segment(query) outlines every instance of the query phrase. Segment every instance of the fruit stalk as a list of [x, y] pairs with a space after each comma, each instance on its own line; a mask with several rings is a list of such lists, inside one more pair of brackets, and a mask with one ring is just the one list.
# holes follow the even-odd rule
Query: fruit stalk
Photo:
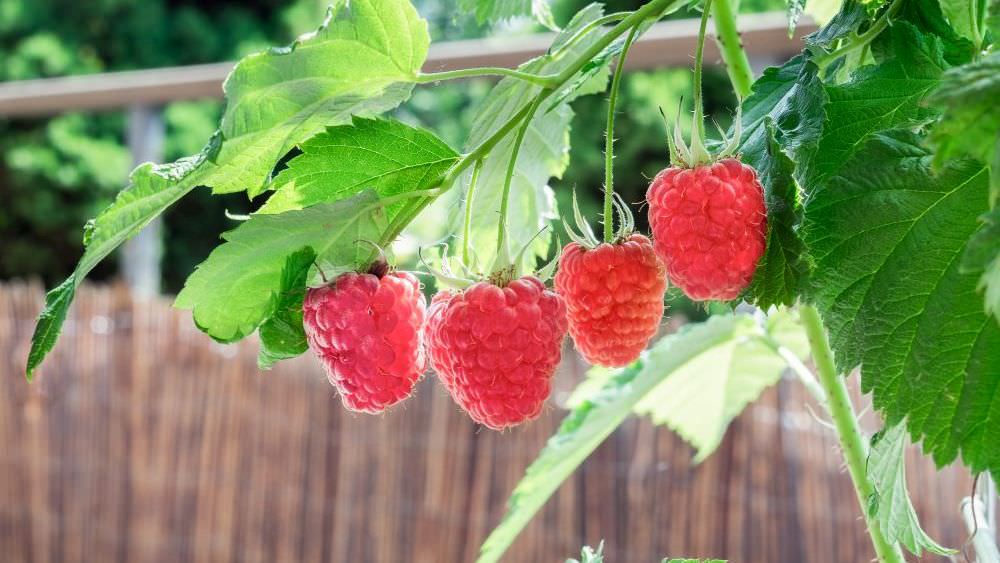
[[743, 48], [737, 26], [734, 10], [729, 0], [715, 0], [712, 8], [717, 40], [722, 58], [725, 64], [733, 87], [739, 98], [743, 99], [750, 94], [753, 81], [753, 73], [747, 56]]
[[631, 29], [623, 45], [612, 80], [609, 96], [606, 132], [605, 165], [605, 184], [603, 216], [604, 220], [604, 242], [612, 243], [614, 238], [613, 219], [613, 165], [614, 125], [617, 97], [624, 65], [631, 45], [637, 33], [641, 22]]
[[[580, 55], [552, 80], [552, 87], [542, 89], [537, 99], [540, 103], [573, 77], [587, 64], [617, 38], [646, 19], [659, 17], [676, 10], [686, 4], [686, 0], [652, 0], [623, 19]], [[454, 184], [454, 180], [472, 164], [486, 156], [492, 148], [520, 123], [532, 106], [533, 102], [525, 105], [521, 110], [502, 125], [489, 137], [468, 153], [464, 154], [442, 178], [440, 184], [445, 192]], [[410, 219], [415, 217], [440, 194], [421, 198], [407, 215]], [[396, 238], [408, 222], [401, 222], [397, 227], [388, 229], [382, 241], [392, 241]]]
[[859, 504], [878, 559], [882, 563], [906, 563], [897, 543], [889, 543], [877, 525], [868, 515], [868, 500], [874, 493], [874, 486], [868, 478], [866, 469], [867, 457], [867, 447], [857, 421], [857, 416], [850, 401], [844, 378], [837, 372], [829, 342], [818, 311], [813, 306], [803, 304], [799, 308], [801, 318], [807, 333], [820, 384], [823, 388], [826, 396], [825, 407], [834, 422], [844, 457], [857, 494]]

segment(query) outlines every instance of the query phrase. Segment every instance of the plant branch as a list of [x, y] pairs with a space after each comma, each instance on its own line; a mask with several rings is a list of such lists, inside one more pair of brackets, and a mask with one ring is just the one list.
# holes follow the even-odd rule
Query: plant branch
[[469, 186], [467, 190], [465, 201], [465, 211], [462, 240], [462, 260], [465, 265], [469, 266], [470, 235], [472, 211], [472, 205], [479, 175], [483, 166], [483, 160], [477, 160], [474, 166]]
[[821, 69], [838, 58], [847, 54], [854, 50], [868, 45], [880, 34], [884, 31], [901, 8], [903, 4], [903, 0], [894, 0], [883, 14], [863, 33], [857, 36], [840, 47], [824, 55], [818, 57], [814, 60]]
[[860, 509], [864, 515], [867, 526], [878, 560], [882, 563], [906, 563], [897, 543], [890, 543], [883, 535], [877, 524], [868, 515], [868, 501], [875, 491], [866, 471], [867, 455], [867, 446], [857, 421], [857, 417], [850, 400], [844, 378], [837, 372], [829, 342], [818, 311], [813, 306], [802, 304], [799, 309], [801, 318], [807, 333], [820, 384], [826, 395], [825, 406], [835, 425], [843, 454], [857, 494]]
[[629, 33], [623, 45], [612, 80], [609, 94], [606, 133], [605, 162], [604, 217], [604, 242], [611, 243], [614, 237], [613, 220], [613, 195], [614, 191], [613, 176], [613, 159], [614, 131], [615, 112], [618, 94], [622, 73], [629, 49], [638, 31], [639, 23], [629, 31]]
[[527, 131], [530, 126], [532, 117], [546, 96], [538, 96], [530, 106], [528, 112], [516, 134], [510, 158], [506, 172], [501, 199], [500, 215], [498, 224], [497, 243], [497, 252], [499, 256], [509, 256], [508, 243], [506, 233], [508, 214], [508, 203], [511, 185], [520, 149]]
[[554, 81], [557, 75], [537, 75], [503, 67], [475, 67], [434, 73], [420, 73], [416, 79], [416, 83], [423, 84], [453, 79], [495, 76], [511, 77], [544, 87], [553, 87], [557, 85]]
[[[535, 101], [539, 103], [548, 97], [574, 76], [589, 62], [617, 38], [642, 21], [652, 18], [656, 18], [676, 10], [686, 4], [686, 0], [652, 0], [624, 18], [586, 50], [561, 72], [552, 79], [552, 85], [541, 88]], [[443, 176], [440, 183], [442, 193], [452, 187], [456, 178], [473, 163], [485, 157], [508, 133], [514, 129], [529, 112], [534, 102], [529, 102], [491, 135], [468, 153], [464, 154]], [[436, 195], [421, 198], [410, 216], [411, 220], [433, 200]], [[387, 231], [385, 240], [394, 240], [405, 226], [405, 222]], [[621, 14], [613, 14], [616, 18]]]
[[733, 87], [739, 98], [744, 99], [750, 94], [753, 81], [753, 75], [748, 58], [743, 48], [731, 0], [715, 0], [712, 7], [717, 41], [719, 45], [722, 58], [725, 64]]

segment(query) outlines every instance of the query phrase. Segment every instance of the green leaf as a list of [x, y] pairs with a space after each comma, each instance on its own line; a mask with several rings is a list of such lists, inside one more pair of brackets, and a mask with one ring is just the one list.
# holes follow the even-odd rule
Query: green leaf
[[961, 266], [961, 272], [969, 274], [980, 275], [977, 288], [984, 293], [985, 310], [996, 317], [1000, 322], [1000, 206], [981, 216], [983, 225], [970, 240], [963, 255]]
[[860, 364], [864, 391], [874, 391], [874, 405], [885, 413], [888, 425], [906, 418], [911, 435], [923, 439], [923, 447], [941, 465], [951, 462], [961, 450], [963, 461], [976, 472], [988, 469], [1000, 474], [1000, 417], [995, 416], [1000, 390], [1000, 326], [983, 312], [982, 302], [976, 292], [976, 276], [960, 272], [960, 258], [978, 224], [977, 217], [986, 211], [987, 172], [972, 161], [953, 161], [936, 174], [930, 170], [932, 156], [913, 133], [895, 131], [877, 135], [834, 175], [813, 190], [805, 202], [804, 238], [815, 261], [810, 296], [822, 313], [839, 368], [845, 372]]
[[277, 161], [299, 143], [322, 131], [328, 126], [348, 123], [352, 115], [381, 113], [394, 107], [407, 98], [426, 56], [429, 43], [428, 27], [408, 0], [351, 0], [350, 4], [341, 0], [331, 9], [326, 22], [316, 32], [303, 36], [289, 47], [269, 50], [246, 57], [238, 63], [224, 84], [227, 103], [221, 126], [222, 147], [206, 182], [217, 194], [247, 190], [251, 197], [261, 192]]
[[459, 0], [459, 8], [465, 12], [474, 12], [478, 24], [482, 25], [487, 22], [502, 22], [518, 16], [532, 16], [540, 23], [551, 30], [559, 30], [555, 23], [547, 0]]
[[655, 424], [668, 426], [696, 449], [695, 463], [699, 463], [713, 453], [720, 443], [731, 421], [766, 389], [778, 381], [787, 365], [785, 361], [761, 336], [762, 330], [751, 316], [734, 316], [731, 323], [729, 338], [674, 368], [673, 372], [643, 398], [634, 408], [636, 414], [649, 415]]
[[288, 256], [307, 246], [313, 248], [317, 256], [317, 266], [310, 275], [311, 282], [322, 276], [332, 279], [339, 272], [364, 268], [368, 265], [373, 251], [358, 244], [358, 240], [377, 240], [384, 228], [385, 220], [379, 198], [372, 191], [364, 191], [350, 198], [275, 215], [255, 215], [235, 229], [222, 235], [226, 242], [217, 247], [187, 280], [175, 303], [175, 307], [193, 310], [194, 322], [210, 336], [221, 342], [232, 342], [250, 334], [271, 315], [274, 309], [274, 292], [280, 285]]
[[167, 208], [186, 194], [198, 184], [199, 175], [195, 171], [211, 154], [215, 145], [211, 143], [201, 154], [164, 165], [142, 164], [131, 174], [129, 186], [118, 195], [113, 203], [85, 226], [84, 237], [85, 251], [73, 273], [60, 285], [48, 293], [45, 307], [39, 316], [28, 357], [26, 375], [30, 382], [34, 371], [54, 346], [78, 286], [95, 266], [125, 241], [134, 236]]
[[909, 22], [899, 21], [890, 26], [888, 33], [894, 57], [880, 64], [863, 67], [855, 72], [851, 81], [845, 84], [826, 87], [828, 99], [822, 137], [814, 157], [800, 164], [801, 170], [797, 178], [806, 191], [834, 172], [853, 155], [869, 136], [879, 131], [906, 124], [915, 124], [929, 120], [934, 114], [922, 104], [928, 93], [937, 87], [940, 78], [947, 65], [944, 59], [941, 40], [932, 35], [925, 35]]
[[[724, 374], [743, 374], [759, 383], [722, 382], [725, 388], [712, 396], [721, 398], [708, 402], [723, 403], [722, 409], [708, 414], [706, 418], [714, 425], [712, 435], [718, 428], [718, 417], [731, 413], [737, 403], [751, 400], [757, 394], [751, 389], [765, 379], [762, 373], [774, 367], [766, 358], [761, 330], [751, 317], [744, 315], [711, 316], [705, 323], [687, 325], [677, 333], [662, 338], [629, 367], [611, 372], [600, 389], [578, 403], [527, 470], [508, 502], [508, 510], [503, 520], [484, 542], [478, 562], [496, 562], [544, 503], [584, 459], [634, 410], [654, 395], [663, 396], [665, 384], [682, 390], [690, 386], [670, 384], [675, 377], [688, 382], [693, 369], [719, 369]], [[717, 356], [729, 358], [734, 347], [746, 354], [747, 369], [714, 360]], [[685, 423], [703, 423], [686, 407]], [[644, 410], [660, 412], [660, 406], [646, 402]], [[713, 389], [702, 381], [700, 392]], [[702, 377], [718, 375], [702, 372]], [[770, 352], [771, 357], [778, 358], [776, 353]], [[743, 344], [753, 340], [758, 344]]]
[[[958, 34], [946, 20], [938, 0], [910, 0], [903, 3], [897, 15], [898, 19], [907, 21], [917, 27], [922, 33], [935, 36], [941, 41], [943, 48], [943, 56], [949, 65], [960, 65], [970, 62], [977, 50], [971, 41]], [[872, 50], [878, 51], [881, 46], [877, 41]]]
[[960, 35], [970, 40], [977, 45], [981, 43], [982, 39], [977, 14], [984, 14], [987, 7], [987, 0], [940, 0], [941, 9], [955, 31]]
[[[548, 185], [550, 178], [561, 176], [569, 162], [569, 129], [573, 114], [569, 104], [576, 96], [593, 92], [594, 84], [585, 80], [588, 89], [578, 90], [550, 110], [536, 112], [525, 136], [515, 168], [510, 190], [508, 226], [509, 244], [514, 253], [531, 242], [533, 252], [526, 252], [523, 267], [527, 270], [533, 269], [537, 254], [543, 256], [547, 254], [551, 237], [548, 232], [536, 237], [558, 214], [553, 192]], [[483, 163], [474, 197], [470, 240], [483, 264], [490, 264], [495, 255], [496, 235], [502, 191], [515, 136], [509, 135], [495, 146]], [[517, 79], [505, 78], [492, 89], [477, 111], [467, 142], [467, 148], [474, 147], [494, 133], [504, 123], [538, 95], [542, 88]], [[518, 69], [535, 74], [550, 74], [560, 72], [603, 35], [601, 29], [595, 29], [582, 37], [559, 58], [546, 54], [522, 64]], [[553, 45], [560, 44], [603, 14], [601, 7], [595, 3], [582, 9], [556, 38]], [[444, 198], [440, 205], [454, 207], [458, 198], [464, 197], [463, 188], [469, 184], [470, 171], [458, 178], [452, 198]], [[452, 213], [455, 218], [453, 232], [460, 231], [461, 213]]]
[[870, 503], [870, 514], [888, 542], [900, 544], [919, 557], [924, 550], [941, 555], [950, 555], [957, 552], [940, 545], [927, 535], [921, 527], [907, 489], [905, 473], [905, 449], [908, 441], [904, 424], [897, 424], [886, 429], [872, 445], [867, 464], [867, 475], [877, 491]]
[[[458, 158], [457, 153], [430, 132], [395, 121], [355, 118], [352, 125], [332, 127], [301, 145], [302, 154], [292, 159], [272, 183], [278, 188], [257, 213], [280, 213], [351, 196], [364, 189], [372, 189], [383, 197], [436, 187], [447, 170]], [[402, 206], [398, 204], [387, 208], [390, 221]]]
[[744, 131], [740, 152], [743, 161], [755, 169], [764, 189], [768, 212], [768, 239], [765, 253], [758, 265], [755, 275], [747, 294], [754, 303], [765, 309], [773, 305], [792, 305], [796, 300], [800, 283], [808, 268], [803, 259], [803, 246], [796, 229], [800, 219], [801, 209], [797, 187], [793, 178], [794, 162], [805, 161], [814, 150], [822, 131], [825, 94], [814, 64], [799, 56], [779, 68], [769, 68], [754, 85], [752, 93], [742, 105], [742, 122]]
[[84, 231], [86, 250], [73, 274], [51, 294], [39, 320], [26, 371], [29, 378], [55, 343], [74, 293], [67, 288], [78, 286], [95, 265], [196, 186], [211, 186], [217, 193], [247, 190], [251, 197], [261, 192], [276, 163], [293, 147], [329, 126], [347, 122], [352, 115], [377, 113], [393, 108], [408, 97], [412, 84], [425, 59], [429, 42], [427, 27], [408, 0], [352, 0], [349, 6], [340, 0], [318, 32], [304, 36], [290, 46], [252, 55], [239, 62], [224, 84], [226, 107], [220, 130], [200, 154], [165, 165], [142, 164], [131, 173], [129, 186]]
[[582, 547], [581, 558], [579, 561], [572, 559], [568, 559], [565, 563], [604, 563], [603, 554], [604, 541], [602, 541], [596, 550], [593, 549], [588, 546]]
[[[806, 37], [806, 44], [811, 48], [817, 48], [827, 51], [832, 50], [839, 41], [856, 35], [861, 25], [870, 20], [868, 10], [864, 4], [855, 0], [845, 0], [840, 7], [830, 19], [815, 32]], [[812, 0], [806, 3], [806, 12], [811, 13], [814, 4], [819, 3]], [[827, 12], [834, 11], [826, 7]]]
[[1000, 66], [1000, 51], [990, 54], [973, 63], [950, 69], [944, 74], [939, 87], [929, 98], [929, 102], [944, 110], [943, 118], [932, 128], [931, 141], [937, 146], [936, 164], [940, 164], [949, 159], [966, 156], [991, 164], [993, 171], [991, 183], [991, 205], [996, 206], [1000, 201], [1000, 122]]
[[273, 306], [271, 316], [259, 327], [260, 347], [258, 358], [258, 366], [262, 369], [269, 369], [277, 361], [294, 357], [304, 353], [308, 347], [303, 325], [303, 306], [309, 271], [316, 259], [316, 252], [311, 247], [305, 247], [288, 256], [283, 268], [278, 292], [273, 295]]

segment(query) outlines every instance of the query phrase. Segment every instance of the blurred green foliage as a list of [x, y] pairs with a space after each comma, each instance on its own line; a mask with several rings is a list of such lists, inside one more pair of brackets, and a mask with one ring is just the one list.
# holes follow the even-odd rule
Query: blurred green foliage
[[[0, 81], [232, 60], [267, 46], [284, 44], [321, 21], [329, 0], [91, 0], [0, 0]], [[66, 276], [80, 255], [83, 224], [109, 202], [125, 184], [132, 163], [123, 138], [126, 124], [124, 112], [69, 113], [50, 118], [0, 120], [0, 221], [0, 279], [37, 276], [50, 285]], [[667, 163], [664, 120], [659, 108], [673, 119], [684, 98], [684, 112], [690, 111], [690, 72], [685, 68], [626, 74], [616, 124], [616, 188], [628, 202], [641, 203], [650, 178]], [[164, 286], [172, 292], [180, 288], [189, 272], [213, 249], [221, 232], [234, 226], [224, 212], [246, 213], [254, 207], [240, 193], [218, 198], [198, 189], [165, 215]], [[596, 219], [603, 185], [603, 152], [606, 99], [601, 95], [576, 100], [570, 168], [563, 179], [552, 181], [564, 214], [568, 209], [570, 193], [575, 186], [585, 212]], [[469, 81], [418, 87], [411, 100], [397, 111], [399, 118], [431, 128], [453, 146], [462, 146], [477, 103], [491, 87], [488, 81]], [[222, 108], [218, 101], [174, 102], [163, 109], [167, 132], [163, 156], [166, 162], [199, 151], [215, 129]], [[468, 38], [493, 33], [527, 33], [536, 29], [530, 22], [513, 22], [493, 31], [476, 25], [470, 13], [456, 17], [455, 0], [417, 0], [420, 11], [429, 22], [434, 40]], [[706, 73], [706, 110], [725, 126], [735, 101], [724, 74], [716, 69]], [[552, 8], [557, 21], [565, 22], [586, 0], [556, 0]], [[743, 0], [741, 11], [782, 9], [782, 0]], [[611, 1], [606, 11], [634, 9], [641, 1]], [[97, 279], [115, 273], [115, 264], [108, 261], [95, 272]], [[644, 217], [636, 205], [638, 224], [644, 229]], [[693, 17], [689, 11], [672, 17]]]

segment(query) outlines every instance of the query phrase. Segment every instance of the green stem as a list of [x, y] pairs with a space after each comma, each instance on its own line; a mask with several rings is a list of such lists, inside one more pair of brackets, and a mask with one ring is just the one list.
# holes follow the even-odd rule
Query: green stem
[[553, 81], [557, 75], [538, 75], [502, 67], [477, 67], [433, 73], [420, 73], [415, 80], [418, 84], [423, 84], [453, 79], [492, 76], [500, 76], [511, 77], [544, 87], [553, 87], [557, 84]]
[[850, 401], [844, 377], [837, 373], [830, 345], [818, 311], [812, 305], [800, 305], [799, 310], [810, 344], [820, 383], [826, 396], [826, 407], [834, 423], [846, 463], [856, 491], [860, 508], [865, 520], [878, 560], [882, 563], [906, 563], [897, 543], [889, 542], [883, 535], [876, 522], [868, 517], [868, 500], [875, 492], [873, 485], [867, 476], [866, 466], [867, 458], [867, 446], [857, 421], [857, 416]]
[[702, 82], [704, 43], [712, 0], [705, 0], [699, 28], [699, 33], [695, 56], [694, 77], [694, 110], [692, 124], [690, 149], [688, 165], [692, 167], [710, 162], [711, 157], [704, 144], [704, 114], [702, 96]]
[[475, 163], [466, 196], [465, 203], [465, 211], [462, 242], [463, 240], [462, 255], [463, 263], [469, 266], [470, 235], [474, 193], [483, 164], [483, 160], [479, 160]]
[[[652, 0], [622, 20], [581, 54], [561, 72], [552, 79], [552, 86], [541, 89], [536, 100], [540, 103], [573, 77], [600, 52], [616, 39], [640, 22], [650, 18], [657, 18], [674, 11], [686, 4], [686, 0]], [[456, 178], [476, 161], [481, 159], [515, 127], [531, 111], [534, 101], [527, 104], [492, 134], [471, 151], [463, 155], [443, 176], [439, 184], [445, 192], [453, 186]], [[411, 215], [411, 219], [426, 207], [436, 196], [421, 198], [420, 203], [414, 206], [414, 211]], [[394, 240], [405, 226], [404, 224], [386, 232], [386, 239]]]
[[587, 24], [556, 49], [553, 53], [553, 57], [558, 58], [567, 50], [577, 43], [583, 37], [597, 27], [621, 20], [634, 12], [617, 12], [606, 15]]
[[498, 224], [497, 243], [497, 255], [502, 256], [509, 256], [506, 234], [508, 214], [508, 202], [512, 180], [520, 148], [527, 131], [530, 126], [533, 115], [545, 97], [540, 94], [530, 106], [528, 112], [516, 134], [506, 173], [501, 199], [500, 215]]
[[847, 54], [854, 50], [868, 45], [880, 34], [884, 31], [901, 8], [903, 4], [903, 0], [893, 0], [892, 4], [888, 8], [879, 19], [874, 22], [870, 28], [839, 48], [815, 59], [816, 64], [821, 68], [823, 68], [838, 58]]
[[631, 29], [623, 45], [612, 80], [609, 97], [606, 132], [605, 165], [604, 218], [604, 241], [608, 243], [613, 242], [614, 235], [613, 222], [613, 195], [614, 191], [613, 176], [613, 155], [615, 110], [622, 73], [629, 49], [638, 31], [638, 25]]
[[739, 98], [745, 98], [750, 94], [753, 81], [753, 75], [748, 58], [743, 48], [737, 26], [736, 15], [729, 0], [714, 0], [713, 12], [717, 41], [719, 43], [720, 51], [733, 87]]

